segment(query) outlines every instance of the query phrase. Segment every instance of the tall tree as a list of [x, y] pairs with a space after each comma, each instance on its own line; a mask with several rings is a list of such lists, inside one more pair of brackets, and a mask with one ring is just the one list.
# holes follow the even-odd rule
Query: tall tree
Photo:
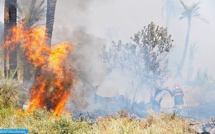
[[193, 68], [194, 70], [193, 65], [193, 61], [198, 48], [195, 42], [194, 44], [190, 46], [189, 55], [189, 59], [187, 73], [187, 82], [189, 83], [190, 82], [193, 75]]
[[[0, 50], [0, 76], [3, 76], [4, 74], [4, 52], [1, 48]], [[0, 23], [0, 44], [3, 44], [4, 42], [4, 25], [1, 21]]]
[[179, 0], [163, 0], [162, 15], [162, 17], [165, 13], [166, 25], [166, 27], [169, 28], [169, 22], [171, 18], [176, 18], [180, 13], [181, 9]]
[[[51, 41], [53, 29], [54, 24], [54, 20], [55, 12], [56, 4], [57, 0], [47, 0], [47, 6], [46, 21], [46, 33], [48, 37], [47, 42], [47, 44], [51, 46]], [[40, 66], [36, 68], [36, 72], [35, 77], [39, 76], [40, 74], [41, 76], [41, 68]]]
[[127, 78], [131, 85], [131, 91], [134, 91], [133, 102], [134, 102], [137, 93], [142, 86], [145, 85], [151, 94], [150, 102], [153, 106], [158, 105], [158, 108], [160, 103], [156, 101], [157, 96], [164, 90], [162, 87], [164, 83], [169, 77], [168, 66], [168, 61], [167, 57], [166, 57], [173, 46], [173, 41], [170, 34], [167, 34], [167, 29], [158, 26], [153, 22], [146, 26], [134, 35], [132, 39], [132, 43], [128, 43], [124, 44], [120, 41], [118, 43], [114, 43], [109, 49], [104, 45], [102, 49], [101, 60], [109, 65], [109, 71], [117, 71], [123, 78]]
[[48, 37], [47, 44], [51, 45], [52, 34], [54, 23], [55, 12], [56, 4], [57, 0], [47, 0], [47, 7], [46, 22], [46, 28]]
[[191, 27], [191, 22], [193, 18], [197, 18], [206, 22], [208, 22], [205, 19], [201, 18], [199, 13], [198, 12], [199, 8], [200, 10], [199, 3], [195, 3], [190, 6], [186, 5], [183, 1], [180, 1], [182, 6], [183, 6], [183, 10], [184, 10], [181, 14], [180, 20], [184, 19], [185, 17], [187, 20], [188, 25], [187, 30], [185, 42], [183, 53], [178, 69], [178, 73], [180, 77], [181, 76], [181, 72], [183, 68], [186, 58], [189, 44], [190, 33]]
[[[5, 0], [4, 17], [4, 38], [6, 42], [7, 38], [10, 38], [9, 34], [8, 36], [9, 31], [12, 27], [16, 26], [17, 22], [16, 23], [17, 17], [17, 10], [16, 6], [17, 4], [17, 0]], [[10, 56], [8, 59], [8, 56], [7, 56], [9, 52], [8, 53], [8, 48], [5, 48], [4, 53], [5, 57], [6, 57], [4, 61], [4, 69], [5, 75], [10, 71], [15, 70], [17, 67], [17, 49], [15, 49], [11, 54], [10, 52]], [[17, 73], [16, 72], [15, 77], [17, 77]]]
[[[21, 7], [21, 5], [18, 5], [19, 12], [20, 16], [19, 17], [22, 21], [23, 25], [25, 25], [25, 28], [29, 30], [34, 26], [42, 19], [45, 12], [45, 6], [43, 6], [44, 2], [44, 0], [41, 1], [37, 3], [36, 0], [31, 0], [31, 3], [29, 7], [28, 8], [24, 7]], [[19, 61], [22, 62], [23, 68], [20, 68], [23, 74], [23, 81], [24, 87], [28, 88], [28, 85], [31, 81], [33, 77], [32, 69], [33, 70], [34, 70], [34, 66], [30, 63], [28, 62], [27, 57], [25, 57], [23, 53], [22, 54], [20, 50], [20, 56], [22, 60], [23, 61]]]

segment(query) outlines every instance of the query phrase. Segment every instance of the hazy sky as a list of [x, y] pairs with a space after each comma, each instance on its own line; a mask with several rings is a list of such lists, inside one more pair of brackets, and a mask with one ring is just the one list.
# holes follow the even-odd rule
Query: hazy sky
[[[162, 15], [161, 11], [162, 7], [162, 0], [65, 0], [58, 0], [57, 4], [55, 26], [54, 33], [54, 37], [53, 41], [56, 42], [60, 40], [68, 39], [70, 35], [69, 34], [81, 27], [85, 30], [85, 32], [93, 36], [104, 39], [108, 45], [112, 40], [116, 41], [121, 40], [124, 42], [130, 42], [130, 38], [139, 30], [144, 26], [148, 24], [152, 21], [161, 26], [165, 26], [165, 19]], [[193, 19], [192, 24], [190, 38], [190, 43], [194, 43], [196, 42], [199, 48], [196, 57], [195, 61], [195, 65], [204, 68], [208, 68], [208, 70], [215, 78], [215, 63], [212, 57], [215, 51], [215, 45], [214, 41], [215, 31], [215, 0], [197, 0], [202, 3], [200, 3], [200, 8], [199, 12], [201, 16], [207, 20], [210, 23], [208, 24], [196, 19]], [[175, 47], [171, 55], [170, 59], [171, 63], [170, 67], [173, 68], [175, 63], [179, 63], [181, 57], [185, 39], [187, 27], [187, 23], [186, 19], [182, 20], [176, 19], [170, 20], [170, 27], [169, 31], [173, 36]], [[0, 0], [0, 21], [3, 22], [3, 0]], [[67, 35], [57, 35], [58, 32], [63, 30], [61, 29], [69, 31]], [[189, 0], [189, 4], [198, 1], [196, 0]]]
[[[58, 1], [57, 6], [56, 15], [55, 30], [61, 30], [61, 28], [65, 28], [72, 31], [78, 27], [84, 27], [85, 31], [93, 36], [103, 38], [109, 43], [113, 40], [116, 41], [121, 40], [124, 42], [130, 42], [130, 38], [139, 30], [150, 23], [152, 21], [161, 26], [165, 26], [165, 19], [162, 15], [161, 11], [163, 5], [162, 0], [95, 0], [88, 0], [80, 2], [80, 0], [68, 0], [66, 1]], [[201, 16], [209, 22], [209, 25], [200, 20], [196, 19], [192, 19], [192, 24], [190, 36], [190, 43], [192, 44], [196, 42], [199, 48], [195, 58], [196, 70], [198, 67], [202, 68], [208, 68], [208, 71], [215, 77], [215, 62], [213, 62], [212, 57], [215, 51], [214, 34], [215, 36], [215, 0], [189, 0], [189, 3], [198, 2], [202, 2], [199, 4], [200, 8], [199, 12]], [[170, 67], [174, 68], [175, 63], [179, 63], [182, 53], [184, 45], [187, 28], [187, 19], [179, 20], [180, 15], [177, 18], [170, 20], [169, 31], [173, 36], [175, 47], [171, 53], [170, 62]]]

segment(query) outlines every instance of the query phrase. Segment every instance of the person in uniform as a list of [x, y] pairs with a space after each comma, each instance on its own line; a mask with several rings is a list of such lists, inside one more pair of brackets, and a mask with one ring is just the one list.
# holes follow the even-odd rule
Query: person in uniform
[[174, 89], [171, 93], [174, 98], [174, 102], [176, 110], [176, 113], [180, 113], [184, 105], [184, 94], [180, 87], [179, 88], [179, 84], [175, 84], [174, 87]]

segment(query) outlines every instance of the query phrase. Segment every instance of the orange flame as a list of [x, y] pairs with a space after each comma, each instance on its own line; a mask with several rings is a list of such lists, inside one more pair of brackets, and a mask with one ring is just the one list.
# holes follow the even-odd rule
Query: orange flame
[[36, 67], [41, 67], [41, 75], [37, 76], [35, 81], [33, 85], [31, 86], [30, 90], [31, 96], [27, 111], [31, 111], [37, 108], [46, 108], [54, 111], [54, 115], [57, 116], [62, 112], [73, 87], [75, 77], [67, 63], [67, 59], [69, 54], [73, 49], [70, 43], [66, 42], [63, 42], [54, 46], [52, 50], [46, 43], [47, 37], [45, 33], [45, 28], [41, 27], [33, 27], [28, 30], [21, 24], [11, 29], [3, 48], [8, 48], [9, 52], [7, 58], [8, 58], [10, 53], [17, 47], [17, 44], [19, 44], [28, 61]]

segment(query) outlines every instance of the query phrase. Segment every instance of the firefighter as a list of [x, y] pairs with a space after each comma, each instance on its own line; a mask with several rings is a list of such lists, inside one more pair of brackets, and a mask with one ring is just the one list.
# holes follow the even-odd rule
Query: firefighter
[[174, 87], [174, 89], [171, 93], [174, 98], [174, 102], [176, 110], [175, 112], [178, 113], [180, 113], [184, 105], [184, 96], [183, 92], [179, 86], [179, 84], [175, 84]]

